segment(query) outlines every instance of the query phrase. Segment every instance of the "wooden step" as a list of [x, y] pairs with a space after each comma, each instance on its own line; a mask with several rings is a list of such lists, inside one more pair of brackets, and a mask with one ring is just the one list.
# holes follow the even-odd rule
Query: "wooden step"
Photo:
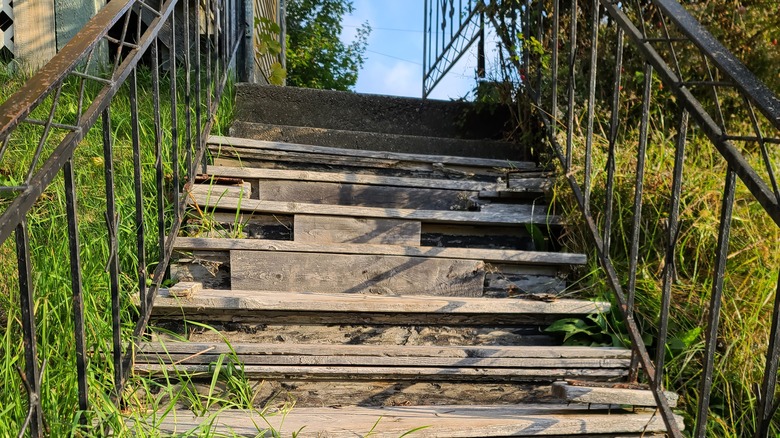
[[272, 169], [226, 166], [207, 166], [207, 174], [217, 176], [238, 178], [249, 181], [271, 180], [321, 182], [347, 184], [373, 185], [394, 187], [427, 188], [444, 190], [476, 192], [481, 196], [499, 197], [503, 194], [507, 196], [512, 193], [530, 193], [541, 194], [546, 193], [552, 186], [552, 178], [524, 178], [522, 174], [512, 174], [508, 181], [494, 182], [483, 182], [477, 181], [386, 176], [365, 174], [350, 172], [323, 172], [299, 170]]
[[331, 147], [257, 140], [236, 137], [212, 136], [208, 140], [209, 147], [224, 147], [243, 148], [261, 150], [271, 150], [307, 153], [317, 155], [327, 155], [347, 157], [354, 159], [365, 158], [400, 162], [421, 163], [437, 163], [472, 167], [495, 168], [504, 168], [514, 170], [532, 170], [540, 168], [537, 164], [532, 162], [457, 156], [420, 154], [336, 148]]
[[386, 176], [440, 178], [457, 180], [466, 179], [490, 182], [496, 182], [496, 178], [511, 179], [511, 175], [518, 174], [540, 177], [549, 175], [549, 171], [530, 162], [520, 161], [486, 159], [437, 155], [403, 154], [388, 152], [366, 151], [253, 140], [226, 138], [219, 137], [208, 146], [214, 158], [214, 164], [243, 167], [301, 170], [356, 172]]
[[[558, 436], [585, 435], [593, 437], [608, 437], [648, 436], [666, 431], [661, 417], [651, 411], [632, 412], [628, 410], [596, 408], [558, 404], [525, 404], [512, 406], [411, 406], [375, 407], [293, 408], [289, 411], [265, 412], [241, 410], [224, 410], [209, 413], [204, 417], [198, 417], [189, 410], [173, 410], [161, 420], [153, 420], [149, 427], [161, 432], [175, 434], [202, 434], [208, 431], [255, 437], [261, 432], [271, 435], [270, 428], [282, 436], [297, 432], [299, 437], [326, 436], [332, 438], [364, 436], [379, 438], [397, 438], [412, 431], [411, 436], [434, 438], [533, 436]], [[677, 417], [679, 427], [683, 427], [683, 418]]]
[[140, 346], [136, 358], [136, 370], [144, 372], [179, 371], [202, 373], [214, 370], [214, 364], [223, 361], [240, 364], [245, 373], [254, 377], [290, 376], [300, 374], [303, 379], [340, 376], [377, 379], [384, 376], [395, 379], [465, 380], [480, 379], [522, 380], [526, 379], [543, 380], [580, 376], [599, 378], [610, 378], [625, 376], [630, 363], [630, 351], [622, 349], [575, 347], [451, 347], [372, 345], [238, 344], [229, 346], [223, 343], [148, 343]]
[[[466, 381], [445, 381], [441, 380], [428, 382], [415, 380], [358, 380], [354, 379], [310, 380], [292, 378], [263, 379], [260, 383], [251, 381], [253, 393], [253, 406], [261, 409], [268, 408], [282, 408], [286, 403], [295, 402], [295, 407], [354, 406], [465, 405], [506, 405], [524, 403], [560, 403], [550, 396], [549, 382], [487, 381], [472, 382]], [[215, 392], [210, 379], [206, 378], [183, 381], [170, 389], [175, 394], [183, 390], [191, 394], [197, 394], [204, 399]], [[223, 387], [220, 382], [218, 386], [220, 392]]]
[[205, 194], [193, 194], [187, 197], [189, 205], [197, 205], [200, 210], [220, 209], [248, 213], [257, 213], [291, 215], [299, 214], [397, 219], [416, 220], [426, 223], [440, 223], [478, 225], [512, 225], [535, 224], [539, 226], [561, 225], [562, 221], [558, 216], [548, 214], [546, 206], [538, 205], [512, 204], [498, 212], [452, 211], [365, 207], [270, 201], [212, 196]]
[[413, 246], [341, 243], [337, 244], [315, 244], [290, 241], [255, 239], [218, 239], [177, 237], [174, 242], [174, 249], [180, 251], [204, 250], [209, 251], [229, 251], [233, 250], [290, 252], [336, 254], [362, 254], [455, 259], [480, 260], [489, 263], [519, 264], [528, 265], [584, 265], [588, 258], [583, 254], [553, 252], [458, 248], [426, 247]]
[[242, 322], [266, 320], [270, 322], [275, 315], [282, 320], [289, 318], [290, 323], [294, 323], [296, 314], [300, 319], [313, 323], [338, 321], [342, 323], [353, 321], [393, 324], [412, 324], [421, 322], [425, 324], [476, 325], [492, 323], [518, 325], [553, 320], [568, 315], [582, 315], [609, 311], [610, 303], [567, 299], [540, 301], [528, 299], [516, 299], [416, 296], [383, 296], [359, 294], [335, 294], [296, 292], [222, 290], [205, 289], [187, 298], [171, 296], [167, 289], [161, 289], [154, 303], [153, 314], [157, 318], [185, 316], [190, 319]]
[[[656, 407], [657, 403], [651, 390], [647, 388], [640, 389], [634, 388], [629, 384], [616, 384], [592, 382], [579, 382], [575, 384], [564, 382], [555, 382], [552, 386], [552, 395], [567, 402], [573, 403], [626, 405], [648, 407]], [[676, 407], [679, 396], [675, 392], [663, 391], [670, 407]]]
[[230, 127], [230, 135], [236, 137], [251, 138], [260, 140], [322, 145], [350, 149], [361, 149], [431, 154], [442, 154], [491, 158], [522, 157], [526, 149], [519, 144], [487, 139], [444, 138], [433, 136], [406, 135], [348, 130], [332, 129], [246, 122], [236, 119]]
[[426, 320], [423, 324], [404, 324], [403, 318], [396, 317], [396, 324], [318, 324], [312, 319], [297, 324], [287, 319], [276, 321], [266, 319], [252, 323], [239, 323], [231, 321], [210, 321], [206, 327], [190, 325], [183, 321], [165, 321], [165, 331], [153, 334], [152, 341], [168, 343], [179, 342], [186, 338], [191, 343], [270, 344], [363, 345], [387, 346], [392, 345], [436, 347], [447, 347], [456, 345], [491, 348], [498, 346], [527, 347], [545, 347], [549, 349], [560, 345], [560, 338], [545, 332], [537, 325], [514, 325], [508, 326], [482, 325], [478, 326], [470, 325], [460, 326], [451, 324], [447, 321], [441, 325], [434, 325], [435, 321]]

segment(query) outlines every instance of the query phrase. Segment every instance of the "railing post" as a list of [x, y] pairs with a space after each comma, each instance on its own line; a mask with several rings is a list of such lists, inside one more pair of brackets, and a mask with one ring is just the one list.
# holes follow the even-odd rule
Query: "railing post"
[[16, 249], [19, 280], [20, 302], [25, 360], [25, 371], [22, 376], [28, 395], [28, 415], [22, 428], [23, 432], [29, 425], [31, 437], [43, 437], [43, 422], [40, 395], [40, 373], [38, 361], [32, 278], [29, 239], [26, 219], [23, 219], [16, 228]]
[[74, 321], [75, 346], [79, 408], [81, 412], [79, 419], [81, 425], [86, 425], [86, 412], [88, 408], [88, 391], [86, 365], [85, 327], [84, 318], [84, 309], [78, 228], [77, 203], [74, 172], [71, 158], [63, 168], [65, 188], [69, 243], [73, 311]]

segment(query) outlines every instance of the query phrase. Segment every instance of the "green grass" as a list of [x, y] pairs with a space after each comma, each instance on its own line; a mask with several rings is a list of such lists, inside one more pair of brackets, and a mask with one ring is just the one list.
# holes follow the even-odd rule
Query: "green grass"
[[[78, 413], [73, 314], [63, 180], [60, 174], [28, 213], [39, 360], [47, 360], [42, 381], [42, 398], [46, 436], [101, 435], [107, 426], [121, 434], [125, 432], [124, 417], [186, 398], [192, 403], [201, 403], [198, 395], [186, 390], [187, 385], [171, 386], [168, 382], [134, 376], [128, 384], [128, 406], [120, 410], [109, 401], [113, 385], [113, 365], [111, 361], [111, 336], [109, 279], [105, 269], [109, 254], [104, 215], [105, 197], [101, 125], [99, 121], [78, 147], [73, 158], [76, 176], [87, 345], [90, 412]], [[115, 175], [116, 202], [120, 220], [118, 249], [121, 273], [123, 340], [128, 343], [137, 312], [130, 299], [138, 284], [138, 260], [135, 249], [134, 204], [130, 106], [128, 89], [124, 86], [111, 104]], [[4, 389], [0, 394], [0, 431], [15, 435], [23, 424], [27, 411], [27, 399], [20, 373], [25, 368], [22, 341], [14, 242], [12, 237], [0, 245], [0, 356], [0, 374]], [[154, 271], [158, 252], [155, 191], [153, 110], [150, 72], [140, 69], [139, 74], [139, 98], [147, 261], [146, 272]], [[7, 154], [0, 163], [0, 178], [4, 184], [22, 181], [42, 131], [39, 127], [21, 126], [12, 136]], [[171, 188], [173, 170], [170, 163], [171, 110], [168, 100], [168, 78], [163, 76], [161, 87], [165, 188]], [[78, 84], [72, 81], [64, 89], [54, 120], [73, 123], [78, 103]], [[232, 86], [228, 86], [218, 112], [214, 132], [222, 135], [232, 120]], [[1, 71], [0, 100], [4, 100], [23, 84], [25, 79]], [[183, 80], [179, 80], [179, 142], [184, 140]], [[54, 131], [43, 152], [41, 162], [48, 156], [64, 133]], [[86, 415], [89, 424], [102, 423], [102, 428], [83, 428], [78, 425], [79, 415]], [[51, 103], [50, 97], [33, 115], [45, 119]], [[171, 218], [172, 200], [166, 196], [165, 206]], [[0, 211], [4, 211], [11, 199], [0, 199]], [[97, 90], [87, 87], [87, 103]], [[187, 381], [187, 376], [177, 375], [170, 380]], [[180, 158], [182, 176], [184, 154]]]
[[[738, 181], [726, 273], [707, 436], [730, 437], [751, 436], [756, 423], [754, 383], [761, 384], [780, 258], [780, 231], [743, 184]], [[692, 429], [698, 400], [704, 341], [715, 260], [721, 201], [727, 166], [724, 160], [702, 133], [692, 127], [689, 131], [680, 209], [680, 226], [677, 252], [675, 256], [678, 277], [672, 286], [670, 335], [666, 346], [666, 387], [682, 395], [678, 413], [684, 416], [688, 432]], [[654, 110], [651, 114], [642, 212], [636, 307], [640, 327], [652, 342], [649, 347], [653, 358], [658, 345], [654, 342], [659, 315], [677, 125], [665, 111]], [[628, 282], [628, 260], [633, 212], [638, 126], [624, 121], [616, 159], [615, 203], [610, 257], [625, 286]], [[601, 227], [606, 193], [606, 156], [609, 113], [598, 115], [594, 143], [592, 197], [593, 214]], [[589, 265], [573, 275], [583, 280], [575, 286], [598, 296], [612, 296], [595, 256], [591, 256]], [[554, 196], [565, 206], [570, 223], [582, 224], [582, 217], [565, 181], [561, 177]], [[570, 227], [565, 237], [570, 250], [594, 253], [585, 227]], [[574, 158], [576, 179], [582, 183], [584, 116]], [[746, 150], [746, 157], [755, 166], [760, 166], [758, 152]], [[617, 315], [611, 329], [620, 332], [624, 329]], [[771, 434], [780, 434], [780, 418], [776, 417]], [[628, 114], [637, 102], [627, 102], [625, 110]], [[655, 96], [663, 105], [665, 96]]]

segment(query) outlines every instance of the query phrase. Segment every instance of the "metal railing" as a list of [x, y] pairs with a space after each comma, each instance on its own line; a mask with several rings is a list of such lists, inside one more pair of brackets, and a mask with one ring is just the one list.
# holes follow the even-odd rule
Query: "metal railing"
[[[768, 226], [780, 226], [780, 195], [775, 168], [780, 164], [780, 100], [702, 26], [677, 0], [521, 0], [514, 2], [485, 1], [481, 6], [509, 53], [506, 58], [521, 75], [520, 86], [544, 126], [545, 135], [571, 189], [604, 275], [621, 313], [634, 356], [632, 378], [647, 380], [671, 437], [684, 436], [662, 391], [666, 377], [667, 343], [677, 265], [680, 261], [681, 197], [685, 192], [686, 146], [695, 127], [705, 136], [726, 168], [723, 178], [716, 246], [710, 249], [714, 261], [709, 280], [710, 294], [700, 363], [697, 406], [692, 417], [692, 437], [712, 436], [708, 429], [715, 363], [722, 354], [718, 347], [726, 271], [738, 179], [746, 187], [748, 200], [766, 216]], [[655, 321], [638, 317], [642, 310], [637, 300], [638, 278], [643, 252], [643, 204], [648, 174], [647, 150], [652, 144], [651, 113], [675, 120], [674, 139], [657, 146], [673, 149], [674, 165], [668, 183], [660, 293], [657, 302], [659, 310]], [[754, 353], [763, 355], [762, 377], [755, 382], [755, 424], [745, 427], [758, 437], [767, 437], [780, 401], [775, 395], [780, 357], [780, 278], [775, 290], [755, 291], [774, 300], [768, 337], [755, 342], [766, 347]], [[636, 153], [631, 183], [616, 178], [616, 156], [628, 148]], [[620, 185], [634, 192], [630, 215], [620, 218], [615, 194]], [[615, 248], [612, 242], [618, 222], [627, 230], [626, 248]], [[641, 336], [651, 323], [654, 347], [649, 349]], [[445, 68], [435, 65], [425, 67], [423, 82], [427, 84], [428, 76]], [[614, 253], [621, 252], [627, 263], [615, 264]], [[440, 46], [455, 45], [455, 35]], [[635, 129], [636, 137], [624, 135], [628, 129]], [[511, 28], [518, 16], [521, 21], [519, 28]], [[604, 130], [597, 120], [609, 120]], [[600, 197], [593, 197], [594, 186], [600, 190]], [[780, 270], [777, 265], [761, 269]]]
[[424, 7], [423, 82], [422, 95], [425, 99], [441, 80], [457, 63], [475, 42], [478, 43], [478, 59], [477, 76], [484, 77], [484, 46], [485, 42], [484, 27], [484, 16], [482, 12], [482, 2], [478, 0], [425, 0]]
[[[133, 344], [141, 336], [150, 317], [153, 299], [165, 277], [172, 251], [171, 242], [181, 225], [186, 200], [178, 196], [184, 186], [191, 183], [203, 159], [207, 137], [215, 121], [216, 110], [239, 49], [245, 49], [244, 4], [236, 0], [201, 0], [197, 3], [183, 0], [115, 0], [110, 2], [47, 64], [0, 106], [0, 164], [10, 169], [10, 151], [23, 143], [21, 138], [34, 131], [36, 148], [32, 157], [15, 176], [15, 182], [0, 185], [0, 244], [15, 236], [25, 364], [22, 380], [28, 392], [28, 414], [19, 435], [41, 436], [45, 433], [41, 389], [46, 356], [41, 364], [37, 346], [34, 279], [36, 267], [31, 264], [30, 231], [27, 220], [33, 208], [59, 176], [63, 175], [72, 295], [80, 422], [87, 424], [86, 412], [89, 408], [88, 365], [94, 358], [85, 341], [85, 298], [91, 295], [84, 287], [80, 254], [90, 245], [79, 241], [78, 183], [74, 178], [74, 154], [92, 129], [101, 133], [104, 156], [94, 162], [103, 167], [105, 194], [104, 238], [109, 248], [108, 267], [112, 340], [113, 400], [119, 402], [132, 365]], [[117, 165], [131, 161], [133, 166], [127, 177], [133, 181], [134, 214], [120, 218], [117, 207]], [[151, 76], [151, 90], [140, 90], [152, 94], [153, 144], [142, 144], [139, 99], [139, 75]], [[114, 123], [129, 123], [132, 134], [130, 146], [122, 149], [122, 159], [116, 156]], [[121, 265], [118, 237], [120, 228], [135, 236], [123, 245], [133, 253], [138, 263]], [[131, 120], [114, 121], [111, 107], [120, 94], [130, 101]], [[151, 170], [141, 157], [153, 147], [154, 191], [144, 187], [142, 169]], [[127, 315], [133, 291], [137, 292], [140, 311], [136, 316]], [[78, 104], [66, 109], [58, 107], [64, 95], [78, 96]], [[151, 221], [146, 208], [152, 199], [156, 228], [144, 225]], [[110, 47], [110, 58], [97, 62], [99, 47]], [[163, 117], [170, 118], [170, 131], [163, 132]]]

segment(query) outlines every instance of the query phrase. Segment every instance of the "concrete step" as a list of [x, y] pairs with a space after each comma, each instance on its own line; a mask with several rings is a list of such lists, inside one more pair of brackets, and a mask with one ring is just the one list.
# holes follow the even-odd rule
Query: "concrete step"
[[431, 137], [478, 139], [500, 139], [509, 118], [509, 111], [503, 107], [488, 108], [467, 102], [427, 100], [413, 98], [360, 94], [348, 92], [245, 84], [237, 84], [236, 89], [236, 100], [235, 117], [238, 121], [290, 126], [300, 126], [342, 130]]
[[465, 156], [474, 157], [523, 160], [527, 158], [526, 149], [519, 144], [488, 139], [464, 139], [372, 132], [355, 131], [314, 127], [306, 127], [247, 122], [238, 120], [230, 128], [230, 136], [259, 140], [309, 144], [350, 149], [363, 149], [392, 152]]

